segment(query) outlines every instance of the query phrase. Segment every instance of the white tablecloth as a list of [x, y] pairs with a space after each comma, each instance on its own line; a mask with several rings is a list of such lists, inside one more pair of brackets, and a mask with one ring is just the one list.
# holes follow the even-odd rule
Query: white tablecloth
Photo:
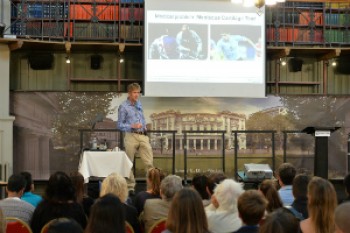
[[124, 151], [113, 151], [109, 152], [101, 151], [84, 151], [83, 156], [79, 165], [79, 172], [84, 176], [84, 180], [87, 184], [90, 176], [101, 177], [106, 177], [110, 174], [114, 172], [118, 173], [124, 177], [129, 177], [131, 169], [133, 165], [132, 163]]

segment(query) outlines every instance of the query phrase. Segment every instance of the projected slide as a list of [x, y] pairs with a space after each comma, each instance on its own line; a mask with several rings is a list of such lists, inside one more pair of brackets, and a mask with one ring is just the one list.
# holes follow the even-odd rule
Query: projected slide
[[[230, 96], [265, 97], [265, 38], [264, 33], [265, 15], [256, 13], [256, 9], [246, 8], [239, 8], [226, 13], [227, 8], [232, 8], [233, 4], [229, 2], [202, 1], [200, 5], [198, 1], [192, 1], [192, 7], [198, 3], [198, 9], [206, 10], [197, 12], [187, 11], [180, 11], [182, 5], [185, 10], [190, 1], [177, 1], [178, 5], [172, 10], [157, 10], [158, 0], [148, 0], [146, 6], [145, 33], [145, 94], [149, 96]], [[152, 2], [156, 3], [154, 7], [149, 6]], [[210, 7], [212, 3], [215, 7]]]

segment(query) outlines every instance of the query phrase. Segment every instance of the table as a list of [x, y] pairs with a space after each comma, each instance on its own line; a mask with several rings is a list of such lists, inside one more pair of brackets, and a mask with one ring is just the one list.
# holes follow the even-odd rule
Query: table
[[112, 173], [115, 172], [125, 177], [129, 177], [131, 169], [133, 165], [132, 163], [124, 151], [84, 151], [79, 166], [79, 171], [84, 177], [84, 182], [87, 183], [89, 182], [89, 177], [93, 176], [98, 177], [106, 177]]

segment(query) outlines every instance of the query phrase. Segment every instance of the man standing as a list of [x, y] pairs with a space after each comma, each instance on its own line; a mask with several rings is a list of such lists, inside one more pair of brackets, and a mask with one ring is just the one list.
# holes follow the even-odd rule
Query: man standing
[[203, 45], [201, 37], [193, 30], [190, 30], [189, 25], [185, 24], [184, 26], [183, 24], [181, 31], [177, 34], [176, 39], [178, 46], [178, 47], [180, 54], [180, 59], [197, 59], [199, 58], [203, 48], [202, 49]]
[[[146, 171], [153, 167], [153, 154], [149, 139], [147, 135], [146, 122], [143, 113], [143, 109], [141, 103], [139, 99], [141, 88], [138, 83], [133, 83], [128, 85], [127, 89], [128, 93], [128, 98], [119, 106], [118, 113], [118, 119], [117, 126], [119, 130], [125, 132], [124, 141], [125, 148], [126, 154], [133, 163], [135, 154], [138, 151], [142, 161], [144, 162]], [[130, 176], [127, 180], [129, 192], [132, 194], [135, 188], [135, 181], [133, 172], [131, 170]]]

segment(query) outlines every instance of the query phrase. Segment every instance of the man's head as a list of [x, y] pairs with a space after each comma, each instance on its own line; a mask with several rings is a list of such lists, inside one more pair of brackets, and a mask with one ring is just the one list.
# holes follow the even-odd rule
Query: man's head
[[33, 184], [32, 175], [28, 172], [21, 172], [20, 174], [25, 178], [26, 182], [26, 186], [24, 192], [28, 192], [33, 190], [34, 186], [33, 188], [34, 185]]
[[11, 175], [8, 181], [7, 188], [8, 196], [11, 197], [20, 197], [22, 196], [26, 185], [26, 181], [24, 177], [21, 175], [13, 174], [15, 175]]
[[336, 228], [335, 233], [350, 233], [350, 223], [349, 218], [350, 206], [350, 202], [346, 202], [338, 206], [335, 211], [335, 226]]
[[293, 181], [294, 178], [296, 174], [296, 170], [294, 166], [290, 163], [284, 163], [280, 165], [277, 171], [277, 175], [279, 182], [280, 186], [292, 185]]
[[243, 222], [247, 225], [255, 225], [259, 224], [260, 221], [264, 215], [267, 205], [267, 201], [261, 192], [260, 192], [256, 190], [248, 190], [239, 196], [237, 204], [239, 215]]
[[180, 177], [175, 175], [169, 175], [163, 179], [161, 183], [160, 190], [162, 198], [163, 199], [167, 200], [171, 200], [177, 191], [181, 190], [183, 188], [182, 183], [182, 181]]
[[129, 84], [127, 88], [128, 94], [128, 99], [133, 103], [137, 101], [139, 97], [141, 89], [140, 85], [137, 83], [132, 83], [130, 84]]

